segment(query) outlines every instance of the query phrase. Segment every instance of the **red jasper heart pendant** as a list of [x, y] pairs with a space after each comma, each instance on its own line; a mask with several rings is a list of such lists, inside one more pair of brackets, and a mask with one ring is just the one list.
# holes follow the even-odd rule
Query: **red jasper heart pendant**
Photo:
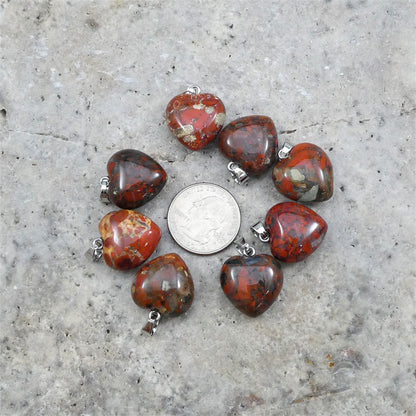
[[137, 267], [147, 260], [156, 248], [161, 238], [161, 232], [158, 226], [151, 219], [140, 213], [130, 210], [121, 210], [108, 213], [101, 221], [99, 225], [99, 230], [103, 240], [103, 256], [107, 265], [118, 270], [129, 270]]
[[283, 284], [283, 274], [279, 262], [271, 256], [264, 254], [249, 257], [243, 256], [234, 256], [228, 259], [222, 267], [220, 279], [222, 288], [225, 294], [237, 309], [249, 316], [254, 317], [258, 316], [264, 312], [273, 304], [280, 292]]
[[270, 235], [271, 253], [279, 260], [290, 263], [295, 262], [302, 261], [314, 252], [320, 245], [327, 231], [327, 223], [315, 212], [309, 208], [294, 202], [286, 202], [275, 205], [268, 211], [265, 222], [266, 227]]
[[223, 103], [216, 95], [204, 93], [199, 93], [199, 88], [194, 87], [196, 93], [192, 92], [192, 87], [189, 91], [174, 97], [169, 103], [166, 109], [166, 119], [170, 130], [181, 143], [189, 149], [194, 150], [199, 150], [203, 148], [213, 141], [223, 126], [225, 121], [225, 108]]
[[333, 193], [333, 170], [331, 162], [326, 153], [319, 147], [313, 144], [307, 143], [302, 143], [293, 147], [286, 158], [279, 160], [273, 170], [273, 182], [280, 193], [291, 199], [305, 202], [320, 201], [324, 201], [330, 199]]
[[121, 208], [130, 209], [136, 208], [144, 204], [149, 201], [157, 195], [165, 185], [167, 177], [165, 170], [153, 159], [144, 153], [137, 150], [129, 149], [124, 149], [114, 154], [109, 160], [107, 166], [109, 177], [107, 196], [110, 201]]
[[157, 311], [161, 314], [178, 315], [187, 311], [190, 307], [193, 301], [194, 293], [194, 285], [191, 275], [187, 266], [178, 254], [170, 253], [156, 258], [145, 265], [137, 272], [135, 283], [132, 286], [132, 296], [135, 303], [139, 306]]
[[226, 125], [219, 135], [219, 146], [222, 153], [228, 158], [237, 163], [245, 172], [255, 175], [259, 175], [265, 171], [276, 161], [278, 142], [276, 129], [272, 120], [266, 116], [253, 115], [239, 118]]

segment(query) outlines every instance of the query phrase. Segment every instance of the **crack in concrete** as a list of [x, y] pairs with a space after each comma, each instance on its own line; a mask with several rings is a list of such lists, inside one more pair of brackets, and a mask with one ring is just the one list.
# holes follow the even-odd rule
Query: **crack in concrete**
[[301, 397], [294, 400], [290, 403], [291, 405], [301, 403], [308, 400], [312, 400], [312, 399], [333, 394], [337, 394], [346, 391], [350, 389], [350, 387], [342, 387], [335, 389], [323, 390], [315, 392], [301, 396]]
[[192, 152], [188, 152], [190, 153], [186, 153], [183, 158], [182, 161], [183, 162], [185, 162], [188, 157], [188, 156], [192, 155]]
[[[347, 119], [341, 118], [337, 120], [332, 120], [325, 122], [314, 122], [310, 124], [301, 126], [295, 129], [291, 129], [285, 130], [280, 131], [279, 134], [291, 134], [297, 131], [297, 130], [310, 128], [318, 126], [323, 126], [340, 123], [343, 122], [348, 124], [352, 124], [352, 119]], [[363, 119], [358, 121], [361, 124], [368, 121], [370, 121], [373, 119]]]
[[404, 104], [403, 102], [400, 113], [401, 117], [403, 115], [410, 115], [412, 112], [416, 111], [416, 107], [412, 107], [408, 109], [407, 110], [404, 106]]
[[326, 122], [322, 122], [322, 123], [317, 122], [307, 125], [302, 126], [299, 128], [309, 128], [318, 126], [322, 126], [340, 123], [343, 122], [349, 124], [351, 124], [352, 120], [351, 119], [349, 120], [342, 118], [341, 119], [335, 120], [331, 120]]
[[8, 132], [21, 133], [25, 134], [43, 136], [50, 137], [67, 142], [70, 142], [70, 139], [68, 137], [61, 135], [55, 134], [51, 132], [43, 133], [45, 132], [36, 132], [24, 131], [8, 129]]

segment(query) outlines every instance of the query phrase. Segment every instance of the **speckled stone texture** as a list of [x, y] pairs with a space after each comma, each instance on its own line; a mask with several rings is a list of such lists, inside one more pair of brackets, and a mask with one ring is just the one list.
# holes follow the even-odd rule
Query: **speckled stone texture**
[[[2, 1], [0, 5], [0, 133], [1, 145], [0, 414], [5, 415], [342, 415], [414, 415], [416, 373], [415, 316], [415, 95], [414, 2], [402, 0], [262, 1], [261, 6], [249, 0], [216, 2], [175, 0], [97, 1]], [[233, 182], [215, 141], [199, 152], [190, 152], [170, 134], [163, 117], [168, 101], [192, 84], [221, 97], [227, 109], [227, 121], [250, 114], [266, 114], [274, 120], [281, 141], [315, 143], [328, 154], [334, 166], [335, 186], [332, 200], [309, 205], [328, 222], [329, 230], [319, 250], [304, 262], [282, 266], [286, 281], [276, 304], [256, 320], [242, 315], [223, 294], [218, 280], [222, 263], [237, 252], [231, 247], [216, 255], [202, 257], [182, 251], [170, 238], [165, 220], [169, 201], [183, 187], [198, 181], [214, 182], [231, 191], [242, 207], [242, 234], [253, 243], [248, 227], [263, 218], [272, 205], [286, 200], [273, 186], [271, 171], [241, 188]], [[139, 209], [160, 225], [164, 236], [152, 258], [176, 251], [189, 267], [195, 283], [195, 300], [187, 313], [173, 319], [162, 319], [156, 336], [139, 335], [148, 313], [135, 305], [129, 292], [135, 276], [88, 261], [84, 255], [102, 217], [112, 209], [100, 203], [98, 179], [105, 174], [107, 159], [122, 148], [137, 148], [160, 162], [167, 171], [169, 181], [157, 197]], [[268, 244], [257, 243], [257, 253], [270, 253]]]

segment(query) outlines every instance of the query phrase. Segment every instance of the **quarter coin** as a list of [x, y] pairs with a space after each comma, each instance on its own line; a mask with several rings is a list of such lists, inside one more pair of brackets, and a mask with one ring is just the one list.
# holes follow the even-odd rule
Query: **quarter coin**
[[183, 248], [195, 254], [212, 254], [223, 250], [233, 242], [239, 231], [241, 220], [240, 210], [236, 201], [229, 191], [218, 185], [210, 183], [196, 183], [183, 189], [175, 196], [170, 205], [167, 218], [169, 230], [174, 240]]

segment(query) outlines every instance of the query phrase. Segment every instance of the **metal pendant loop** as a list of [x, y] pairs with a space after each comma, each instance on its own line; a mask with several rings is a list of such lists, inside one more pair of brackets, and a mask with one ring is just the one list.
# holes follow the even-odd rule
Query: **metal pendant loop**
[[158, 310], [154, 309], [152, 310], [151, 310], [148, 316], [148, 321], [142, 329], [142, 331], [149, 333], [152, 337], [156, 332], [161, 318], [161, 315]]
[[200, 94], [201, 90], [201, 88], [199, 86], [195, 85], [191, 86], [189, 86], [186, 91], [185, 93], [194, 94], [196, 95]]
[[108, 193], [110, 180], [108, 176], [107, 176], [100, 178], [101, 191], [100, 196], [100, 200], [105, 203], [107, 204], [110, 202]]
[[103, 254], [103, 250], [104, 242], [102, 238], [100, 237], [93, 240], [90, 250], [92, 255], [92, 257], [94, 262], [97, 262], [102, 258]]
[[249, 177], [245, 171], [239, 167], [239, 165], [235, 162], [232, 161], [228, 163], [227, 168], [230, 171], [233, 178], [235, 182], [239, 184], [243, 184], [247, 185], [248, 183]]
[[244, 238], [242, 237], [240, 238], [235, 240], [234, 243], [238, 252], [242, 255], [246, 256], [247, 257], [251, 257], [255, 255], [256, 253], [255, 249], [247, 243], [246, 243]]
[[290, 144], [286, 142], [285, 142], [282, 147], [279, 151], [278, 154], [278, 158], [280, 159], [284, 159], [288, 158], [291, 150], [292, 150], [293, 146]]
[[262, 242], [266, 243], [270, 241], [270, 235], [268, 231], [265, 228], [264, 224], [261, 221], [252, 226], [250, 228], [256, 237], [260, 239]]

